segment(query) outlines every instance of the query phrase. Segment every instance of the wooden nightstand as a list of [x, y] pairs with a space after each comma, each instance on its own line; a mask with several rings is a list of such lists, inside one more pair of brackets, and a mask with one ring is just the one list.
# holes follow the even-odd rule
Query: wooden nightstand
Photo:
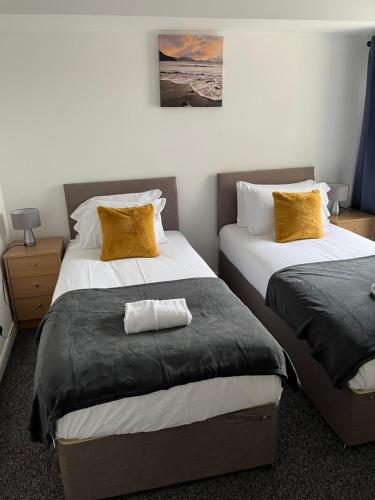
[[344, 228], [348, 230], [370, 239], [373, 240], [375, 239], [375, 215], [368, 214], [366, 213], [351, 209], [343, 209], [338, 216], [330, 216], [330, 222], [336, 225]]
[[36, 245], [31, 247], [25, 247], [22, 241], [13, 242], [3, 256], [10, 293], [13, 312], [20, 327], [35, 327], [49, 308], [59, 272], [64, 248], [63, 238], [38, 239]]

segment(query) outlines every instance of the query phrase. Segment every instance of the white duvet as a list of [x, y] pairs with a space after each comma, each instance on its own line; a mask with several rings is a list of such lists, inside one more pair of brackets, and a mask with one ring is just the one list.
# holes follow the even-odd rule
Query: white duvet
[[[276, 243], [273, 234], [258, 236], [251, 236], [246, 228], [240, 227], [235, 223], [222, 228], [220, 232], [220, 248], [228, 259], [261, 294], [265, 298], [268, 281], [273, 273], [285, 267], [300, 264], [347, 259], [375, 255], [375, 242], [332, 224], [328, 224], [325, 228], [324, 238], [303, 240], [285, 243]], [[348, 382], [348, 386], [354, 391], [375, 391], [375, 360], [371, 360], [361, 367], [354, 378]]]
[[[88, 408], [69, 413], [57, 421], [56, 434], [57, 439], [81, 439], [120, 434], [152, 431], [187, 424], [230, 412], [279, 401], [282, 390], [279, 376], [245, 376], [217, 378], [174, 387], [170, 389], [93, 406]], [[203, 260], [195, 251], [181, 233], [170, 230], [167, 234], [167, 241], [159, 246], [160, 256], [152, 259], [128, 259], [105, 262], [100, 261], [100, 249], [76, 250], [68, 246], [62, 264], [53, 299], [54, 301], [63, 293], [74, 289], [115, 287], [197, 277], [211, 277], [216, 276]]]

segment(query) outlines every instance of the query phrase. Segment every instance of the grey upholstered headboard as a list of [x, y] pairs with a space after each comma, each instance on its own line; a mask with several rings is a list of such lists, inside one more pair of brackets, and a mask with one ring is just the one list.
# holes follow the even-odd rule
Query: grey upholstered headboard
[[310, 179], [314, 179], [314, 167], [300, 167], [296, 168], [289, 168], [265, 170], [243, 171], [217, 174], [217, 233], [225, 225], [237, 222], [237, 201], [236, 182], [243, 181], [258, 184], [281, 184], [299, 182]]
[[157, 178], [96, 182], [64, 184], [64, 188], [69, 224], [71, 238], [75, 237], [76, 233], [74, 229], [75, 222], [70, 217], [71, 213], [83, 202], [91, 197], [117, 194], [141, 192], [154, 189], [159, 189], [163, 192], [162, 196], [166, 198], [166, 205], [162, 214], [163, 226], [165, 230], [179, 230], [178, 203], [176, 177], [162, 177]]

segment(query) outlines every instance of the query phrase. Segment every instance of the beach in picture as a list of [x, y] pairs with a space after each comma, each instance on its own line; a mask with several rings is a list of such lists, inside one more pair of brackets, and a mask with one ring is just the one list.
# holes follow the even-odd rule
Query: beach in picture
[[159, 35], [160, 91], [161, 107], [222, 107], [223, 37], [219, 36], [187, 35]]

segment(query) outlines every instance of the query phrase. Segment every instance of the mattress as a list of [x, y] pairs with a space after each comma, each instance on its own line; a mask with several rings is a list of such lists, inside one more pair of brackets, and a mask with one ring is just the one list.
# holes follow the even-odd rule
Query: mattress
[[[265, 298], [268, 282], [273, 273], [286, 267], [301, 264], [347, 259], [375, 255], [375, 242], [332, 224], [326, 225], [324, 237], [320, 239], [301, 240], [287, 243], [276, 243], [272, 234], [257, 236], [252, 236], [248, 233], [247, 228], [239, 227], [235, 223], [222, 228], [220, 232], [220, 248], [227, 258], [258, 291]], [[375, 359], [363, 364], [355, 376], [348, 383], [349, 389], [360, 392], [370, 392], [375, 391]]]
[[[116, 434], [148, 432], [191, 423], [238, 410], [278, 402], [282, 392], [280, 377], [268, 376], [245, 376], [217, 378], [183, 385], [141, 396], [132, 397], [97, 405], [70, 413], [59, 419], [56, 426], [56, 438], [68, 440], [95, 438]], [[53, 302], [65, 292], [76, 289], [117, 287], [195, 277], [211, 277], [215, 275], [182, 234], [176, 231], [167, 231], [167, 241], [159, 246], [160, 255], [152, 259], [135, 258], [104, 262], [100, 261], [100, 249], [79, 250], [68, 247], [62, 263], [60, 273], [53, 297]]]

